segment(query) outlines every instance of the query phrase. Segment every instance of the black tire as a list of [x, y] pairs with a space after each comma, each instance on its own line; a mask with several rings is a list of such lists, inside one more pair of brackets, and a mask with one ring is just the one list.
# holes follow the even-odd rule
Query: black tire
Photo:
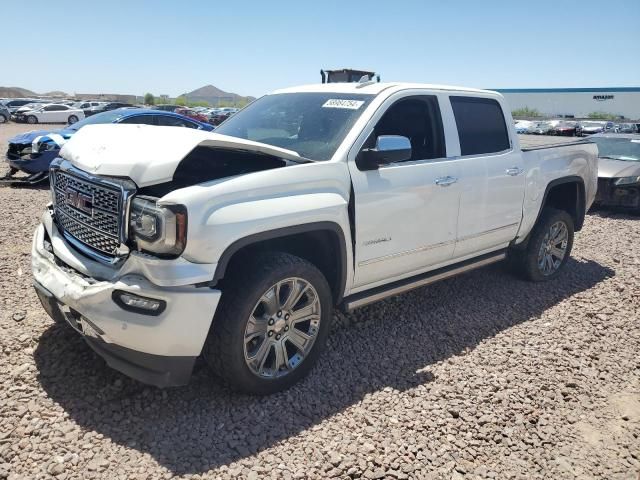
[[[574, 223], [572, 217], [565, 211], [545, 207], [531, 233], [525, 248], [513, 248], [510, 252], [509, 257], [511, 265], [520, 276], [530, 281], [539, 282], [551, 280], [559, 275], [570, 256], [574, 238]], [[560, 261], [555, 257], [551, 271], [545, 271], [540, 262], [543, 248], [547, 248], [547, 239], [552, 227], [559, 223], [564, 224], [567, 231], [565, 251], [564, 256]]]
[[[206, 361], [216, 374], [223, 379], [235, 390], [250, 394], [265, 395], [287, 389], [304, 377], [312, 368], [324, 347], [330, 328], [333, 308], [331, 290], [323, 274], [311, 263], [301, 258], [283, 252], [264, 252], [248, 258], [241, 263], [234, 265], [234, 271], [225, 277], [222, 296], [209, 334], [203, 350]], [[270, 371], [275, 376], [268, 378], [260, 375], [252, 370], [245, 359], [248, 342], [245, 337], [250, 316], [255, 314], [261, 300], [276, 284], [290, 278], [301, 279], [312, 286], [316, 293], [319, 301], [319, 325], [314, 330], [315, 341], [311, 343], [310, 349], [300, 361], [294, 353], [286, 359], [287, 368]], [[269, 356], [276, 365], [275, 354], [277, 347], [268, 347]], [[267, 336], [260, 335], [262, 339], [255, 351], [262, 349], [261, 343], [268, 341]], [[259, 318], [274, 318], [266, 313]], [[289, 335], [293, 333], [295, 326], [291, 325]], [[282, 344], [286, 344], [285, 334], [281, 333], [283, 337]], [[269, 339], [281, 338], [279, 334]]]
[[68, 124], [71, 125], [76, 123], [77, 121], [78, 123], [78, 117], [75, 115], [71, 115], [68, 119]]
[[0, 114], [0, 124], [6, 123], [8, 120], [6, 116], [2, 114]]
[[38, 121], [37, 117], [33, 116], [34, 115], [29, 115], [26, 120], [28, 124], [37, 124], [38, 122]]

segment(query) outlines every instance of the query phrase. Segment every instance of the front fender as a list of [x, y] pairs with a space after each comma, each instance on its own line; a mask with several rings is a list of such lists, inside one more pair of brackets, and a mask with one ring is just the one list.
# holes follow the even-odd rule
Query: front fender
[[[329, 230], [340, 232], [340, 237], [345, 245], [346, 265], [353, 265], [353, 256], [348, 206], [350, 195], [350, 178], [346, 164], [324, 162], [290, 166], [222, 179], [173, 191], [160, 200], [161, 204], [179, 203], [187, 207], [188, 217], [187, 245], [181, 257], [193, 263], [220, 264], [231, 246], [245, 239], [276, 232], [283, 237], [296, 228], [316, 228], [319, 224], [332, 225]], [[347, 286], [351, 279], [353, 269], [348, 267]], [[216, 268], [216, 276], [220, 270]]]

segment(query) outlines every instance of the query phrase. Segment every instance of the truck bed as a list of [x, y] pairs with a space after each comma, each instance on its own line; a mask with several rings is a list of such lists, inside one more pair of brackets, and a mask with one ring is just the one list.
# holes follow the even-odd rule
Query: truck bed
[[522, 151], [526, 151], [549, 148], [563, 146], [569, 144], [577, 144], [586, 142], [588, 137], [587, 138], [581, 137], [569, 137], [557, 136], [522, 134], [518, 135], [521, 149]]

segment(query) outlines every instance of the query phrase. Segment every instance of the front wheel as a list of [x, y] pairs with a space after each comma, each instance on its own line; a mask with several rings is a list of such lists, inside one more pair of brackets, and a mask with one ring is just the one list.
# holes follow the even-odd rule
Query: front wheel
[[273, 393], [288, 388], [305, 376], [315, 363], [326, 341], [330, 328], [332, 308], [332, 298], [329, 286], [323, 274], [312, 264], [301, 258], [283, 252], [267, 252], [246, 260], [243, 265], [236, 265], [237, 270], [225, 282], [220, 304], [204, 348], [205, 358], [214, 371], [235, 389], [246, 393], [263, 395]]
[[71, 125], [76, 123], [77, 121], [78, 123], [78, 117], [74, 115], [71, 115], [68, 119], [68, 124]]
[[38, 121], [37, 117], [31, 115], [27, 117], [27, 123], [32, 124], [37, 124], [38, 122]]
[[574, 237], [574, 225], [572, 217], [565, 211], [549, 208], [545, 208], [532, 232], [526, 248], [510, 252], [512, 262], [518, 272], [526, 279], [537, 282], [551, 280], [558, 275], [570, 256]]
[[0, 115], [0, 124], [5, 123], [6, 123], [8, 119], [7, 118], [5, 115], [1, 114]]

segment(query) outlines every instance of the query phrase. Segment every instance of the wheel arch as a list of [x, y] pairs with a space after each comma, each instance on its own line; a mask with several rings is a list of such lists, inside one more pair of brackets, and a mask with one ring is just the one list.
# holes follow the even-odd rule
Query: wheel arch
[[576, 175], [558, 178], [551, 181], [546, 186], [535, 220], [531, 225], [530, 229], [523, 241], [518, 243], [512, 242], [511, 247], [517, 250], [521, 250], [527, 247], [534, 228], [539, 222], [544, 211], [545, 207], [551, 207], [567, 211], [572, 218], [574, 223], [574, 231], [578, 231], [583, 227], [586, 211], [586, 201], [584, 181], [582, 177]]
[[546, 186], [541, 206], [534, 224], [537, 223], [545, 207], [551, 207], [567, 211], [571, 216], [574, 222], [574, 230], [579, 231], [582, 229], [586, 213], [586, 200], [584, 180], [582, 177], [576, 175], [558, 178], [553, 180]]
[[347, 248], [345, 235], [341, 227], [336, 223], [328, 221], [323, 221], [280, 228], [246, 236], [234, 242], [226, 248], [220, 257], [214, 275], [212, 285], [223, 281], [229, 267], [235, 261], [246, 256], [242, 254], [267, 250], [282, 251], [304, 258], [314, 264], [325, 276], [331, 288], [334, 304], [339, 304], [342, 300], [347, 280]]

